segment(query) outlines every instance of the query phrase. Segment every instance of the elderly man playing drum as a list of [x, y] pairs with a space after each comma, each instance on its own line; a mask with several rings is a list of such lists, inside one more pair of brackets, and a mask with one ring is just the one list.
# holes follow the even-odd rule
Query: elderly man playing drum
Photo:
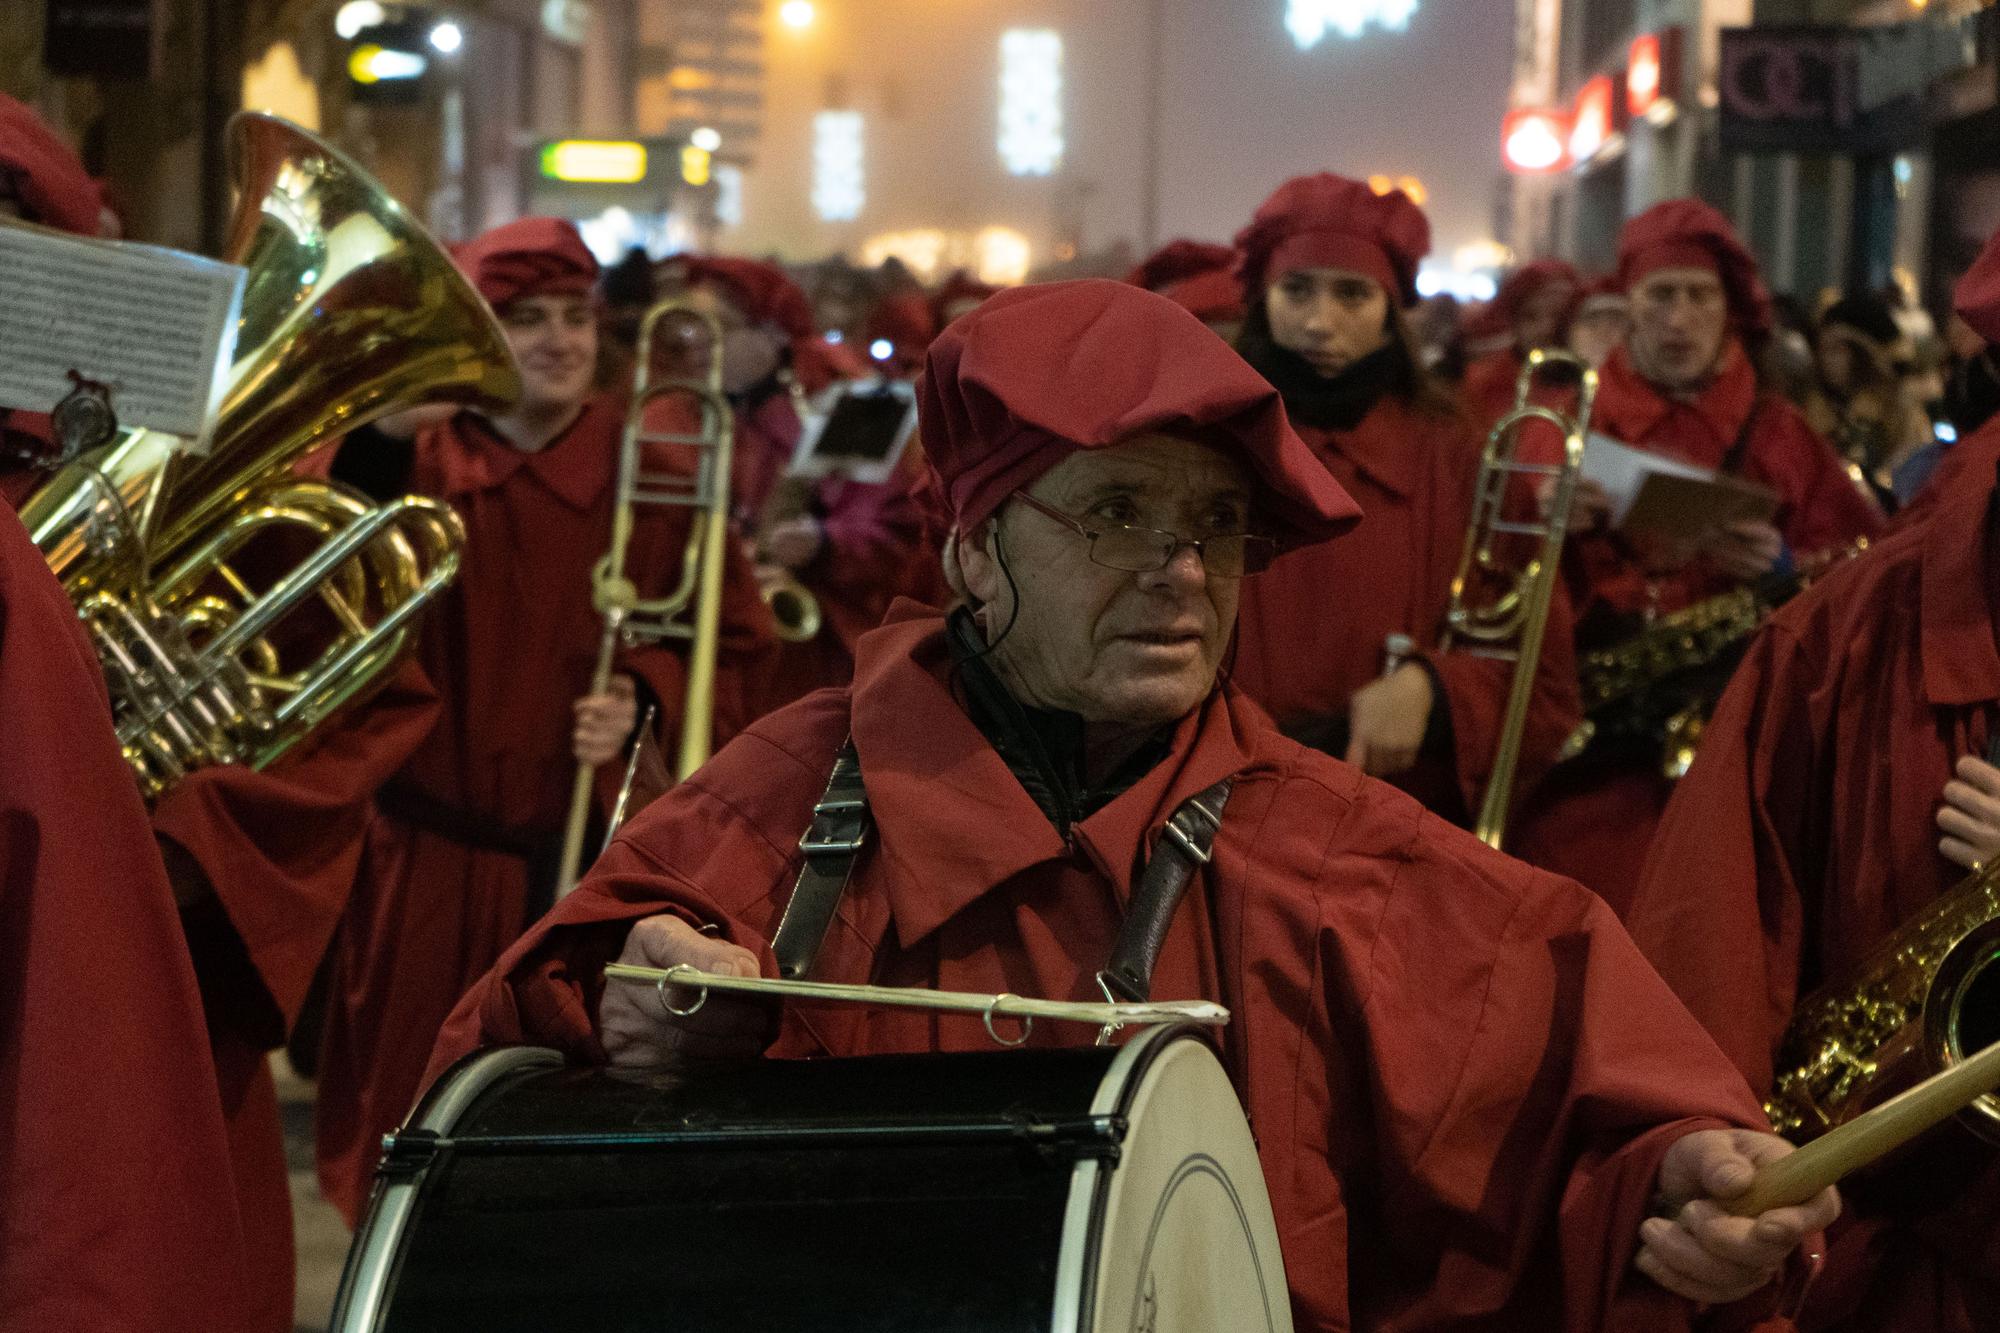
[[[1286, 740], [1225, 678], [1241, 583], [1280, 552], [1343, 532], [1357, 511], [1288, 425], [1275, 391], [1190, 315], [1159, 296], [1103, 281], [1004, 292], [949, 329], [930, 350], [922, 394], [923, 444], [955, 523], [944, 559], [962, 604], [948, 615], [903, 605], [860, 643], [854, 681], [764, 719], [626, 829], [586, 880], [463, 1001], [445, 1031], [433, 1070], [480, 1044], [527, 1040], [559, 1046], [575, 1060], [643, 1069], [738, 1053], [790, 1057], [974, 1049], [990, 1042], [978, 1019], [893, 1009], [765, 1008], [715, 991], [691, 1017], [673, 1017], [650, 988], [604, 983], [609, 962], [775, 975], [773, 944], [788, 902], [833, 880], [839, 909], [810, 962], [814, 979], [1096, 1001], [1127, 914], [1156, 909], [1147, 865], [1174, 852], [1162, 827], [1195, 796], [1222, 815], [1169, 917], [1152, 966], [1110, 968], [1112, 990], [1228, 1005], [1222, 1057], [1258, 1137], [1299, 1328], [1675, 1328], [1706, 1304], [1759, 1298], [1805, 1237], [1835, 1216], [1834, 1196], [1744, 1220], [1725, 1212], [1759, 1163], [1784, 1153], [1740, 1078], [1643, 961], [1604, 905], [1579, 887], [1506, 859], [1360, 771]], [[838, 786], [864, 788], [874, 828], [860, 854], [830, 865], [797, 850], [839, 756], [851, 761]], [[1091, 1030], [1041, 1025], [1031, 1041], [1087, 1044]]]

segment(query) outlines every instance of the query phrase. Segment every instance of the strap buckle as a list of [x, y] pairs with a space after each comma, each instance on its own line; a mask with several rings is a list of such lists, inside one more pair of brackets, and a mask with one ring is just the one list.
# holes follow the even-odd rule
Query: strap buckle
[[1205, 865], [1211, 863], [1213, 842], [1220, 829], [1221, 817], [1217, 811], [1212, 810], [1197, 797], [1187, 800], [1166, 821], [1163, 832], [1193, 861]]

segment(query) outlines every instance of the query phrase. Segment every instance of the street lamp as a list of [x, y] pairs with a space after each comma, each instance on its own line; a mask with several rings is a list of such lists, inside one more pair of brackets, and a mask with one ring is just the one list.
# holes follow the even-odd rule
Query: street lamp
[[816, 19], [816, 8], [812, 0], [786, 0], [779, 8], [780, 21], [792, 29], [801, 30], [811, 26]]

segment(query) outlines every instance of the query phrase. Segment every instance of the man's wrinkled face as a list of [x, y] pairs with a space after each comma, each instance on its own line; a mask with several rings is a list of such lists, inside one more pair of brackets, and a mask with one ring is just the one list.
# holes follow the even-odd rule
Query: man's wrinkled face
[[1338, 268], [1289, 269], [1266, 287], [1266, 311], [1274, 342], [1306, 360], [1321, 376], [1335, 377], [1356, 361], [1384, 347], [1388, 341], [1389, 298], [1380, 284], [1363, 274]]
[[590, 393], [596, 365], [597, 339], [597, 311], [590, 295], [550, 295], [526, 296], [509, 303], [500, 313], [503, 330], [520, 366], [523, 388], [520, 410], [551, 411], [581, 404]]
[[[1001, 639], [990, 660], [1023, 704], [1075, 712], [1090, 722], [1154, 726], [1188, 715], [1211, 692], [1236, 620], [1241, 580], [1208, 576], [1200, 553], [1182, 546], [1158, 571], [1128, 572], [1093, 563], [1086, 537], [1018, 501], [1010, 501], [976, 538], [961, 542], [960, 559], [967, 588], [982, 604], [987, 639]], [[1168, 531], [1190, 540], [1249, 531], [1252, 493], [1248, 472], [1237, 461], [1203, 444], [1157, 435], [1071, 455], [1025, 490], [1030, 496], [1093, 530], [1120, 524]]]
[[1639, 281], [1630, 292], [1633, 325], [1627, 346], [1635, 368], [1643, 377], [1670, 394], [1697, 390], [1711, 377], [1721, 359], [1728, 338], [1729, 312], [1726, 292], [1720, 277], [1708, 269], [1692, 268], [1660, 268]]

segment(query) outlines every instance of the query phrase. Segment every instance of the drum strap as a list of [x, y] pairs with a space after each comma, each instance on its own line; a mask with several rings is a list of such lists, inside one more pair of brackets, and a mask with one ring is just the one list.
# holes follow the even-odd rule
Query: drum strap
[[805, 979], [814, 964], [873, 824], [856, 748], [851, 738], [843, 742], [823, 796], [814, 807], [812, 821], [798, 843], [805, 862], [771, 945], [783, 979]]
[[[772, 943], [781, 977], [795, 981], [809, 976], [873, 826], [856, 747], [850, 737], [839, 751], [825, 791], [799, 844], [805, 860]], [[1183, 803], [1167, 821], [1164, 831], [1134, 890], [1110, 960], [1097, 979], [1109, 998], [1137, 1003], [1149, 999], [1151, 978], [1172, 917], [1197, 866], [1208, 863], [1233, 782], [1226, 778]]]
[[1109, 963], [1097, 976], [1109, 1002], [1147, 1002], [1153, 971], [1176, 909], [1197, 866], [1209, 863], [1233, 781], [1228, 777], [1184, 802], [1169, 818], [1134, 890]]

